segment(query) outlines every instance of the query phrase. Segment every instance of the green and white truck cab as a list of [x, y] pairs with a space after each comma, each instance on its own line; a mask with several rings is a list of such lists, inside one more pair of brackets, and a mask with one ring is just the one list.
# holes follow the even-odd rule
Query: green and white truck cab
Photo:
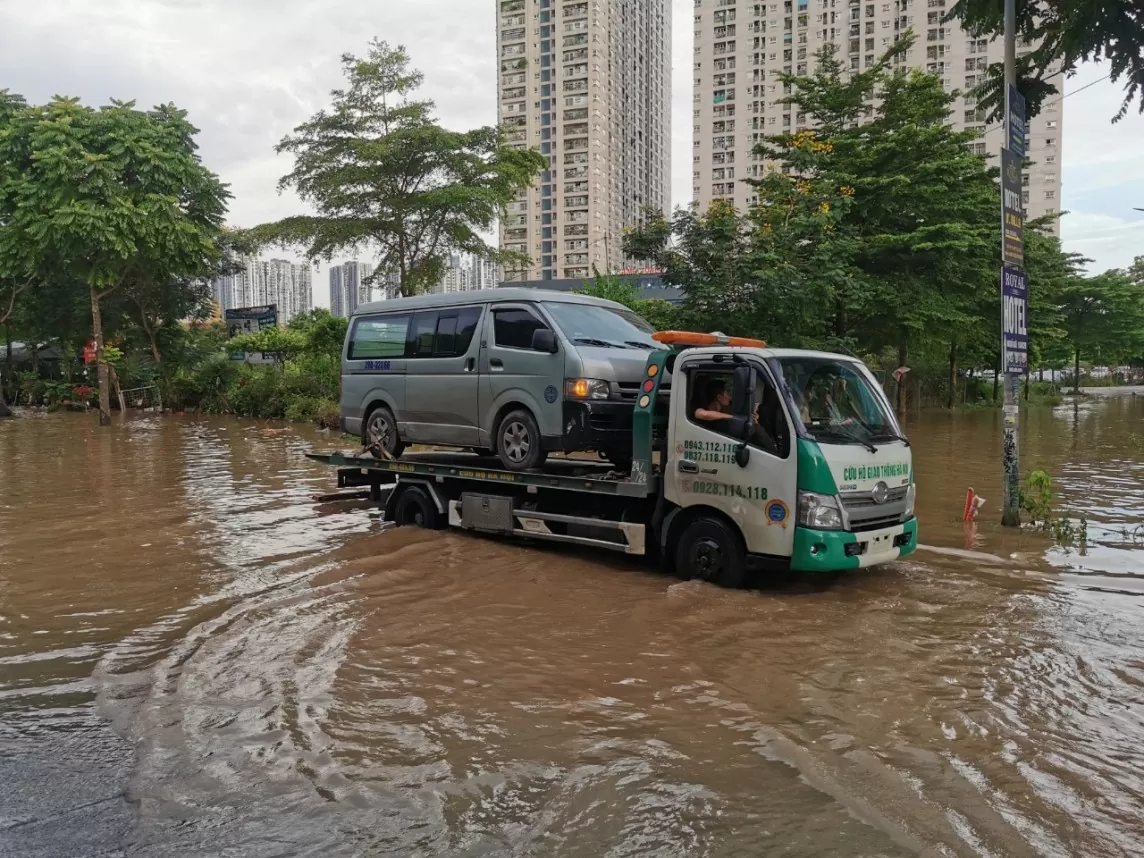
[[[672, 375], [665, 460], [661, 469], [664, 497], [674, 507], [673, 515], [694, 515], [697, 508], [708, 507], [736, 524], [750, 557], [778, 562], [796, 571], [829, 572], [875, 565], [900, 558], [917, 548], [917, 527], [911, 449], [879, 384], [861, 360], [824, 352], [768, 348], [759, 341], [717, 337], [728, 345], [691, 346], [712, 335], [668, 334], [656, 335], [677, 347], [663, 362]], [[730, 419], [710, 419], [721, 397]], [[657, 357], [648, 360], [652, 379], [660, 375]]]

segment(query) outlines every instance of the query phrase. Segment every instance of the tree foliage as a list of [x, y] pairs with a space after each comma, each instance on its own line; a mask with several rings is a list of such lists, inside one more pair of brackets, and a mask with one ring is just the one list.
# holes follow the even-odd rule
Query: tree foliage
[[[1144, 6], [1137, 0], [1017, 0], [1017, 36], [1034, 47], [1018, 61], [1018, 90], [1026, 97], [1028, 116], [1037, 116], [1048, 99], [1060, 91], [1050, 78], [1062, 79], [1071, 76], [1081, 62], [1107, 61], [1112, 82], [1119, 83], [1123, 80], [1124, 97], [1114, 122], [1124, 117], [1134, 101], [1139, 100], [1139, 111], [1144, 113]], [[958, 0], [948, 16], [957, 19], [975, 37], [1004, 37], [1004, 4], [998, 0]], [[990, 67], [981, 105], [992, 109], [993, 118], [998, 118], [1003, 108], [1003, 64], [999, 63]], [[1048, 72], [1054, 68], [1059, 69], [1059, 77]]]
[[58, 97], [41, 106], [17, 105], [6, 95], [0, 144], [0, 257], [4, 279], [24, 279], [36, 284], [82, 284], [88, 294], [98, 367], [101, 423], [109, 419], [109, 367], [104, 352], [103, 302], [132, 284], [175, 277], [190, 278], [210, 275], [219, 257], [218, 240], [229, 194], [218, 178], [201, 164], [193, 138], [197, 131], [174, 105], [161, 105], [148, 112], [136, 109], [133, 102], [115, 101], [96, 110], [74, 99]]
[[627, 281], [616, 275], [604, 274], [594, 271], [595, 276], [576, 292], [578, 293], [619, 303], [629, 308], [646, 320], [658, 331], [671, 330], [678, 326], [679, 317], [676, 308], [668, 301], [661, 299], [646, 299], [641, 297], [639, 291]]
[[292, 188], [317, 211], [315, 215], [292, 217], [254, 230], [259, 241], [302, 247], [309, 258], [330, 260], [337, 254], [371, 248], [378, 250], [377, 275], [396, 274], [403, 295], [417, 294], [437, 283], [449, 254], [459, 250], [504, 263], [520, 261], [485, 241], [507, 204], [533, 183], [547, 161], [535, 150], [518, 150], [505, 145], [501, 132], [492, 126], [457, 132], [442, 128], [434, 118], [434, 102], [414, 98], [424, 76], [412, 68], [405, 49], [374, 40], [364, 59], [347, 54], [342, 60], [348, 86], [332, 92], [332, 105], [299, 126], [277, 146], [277, 151], [295, 156], [294, 169], [280, 181], [280, 189]]

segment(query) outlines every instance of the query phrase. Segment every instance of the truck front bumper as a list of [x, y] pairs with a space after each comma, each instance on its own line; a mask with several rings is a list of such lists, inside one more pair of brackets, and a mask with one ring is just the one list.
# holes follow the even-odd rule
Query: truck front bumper
[[872, 566], [896, 560], [913, 552], [917, 546], [917, 520], [915, 516], [902, 524], [865, 532], [825, 531], [796, 527], [791, 565], [791, 570], [809, 572], [831, 572]]

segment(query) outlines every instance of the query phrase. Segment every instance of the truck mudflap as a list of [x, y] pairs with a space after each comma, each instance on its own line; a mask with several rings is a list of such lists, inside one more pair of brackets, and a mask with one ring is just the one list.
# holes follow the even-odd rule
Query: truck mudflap
[[514, 507], [511, 498], [473, 493], [465, 493], [460, 500], [449, 501], [448, 516], [450, 526], [474, 531], [603, 548], [641, 557], [646, 553], [646, 528], [644, 524], [535, 511]]
[[917, 519], [913, 518], [904, 523], [866, 532], [824, 531], [800, 527], [796, 528], [791, 563], [791, 570], [807, 572], [834, 572], [873, 566], [899, 559], [913, 552], [917, 546]]

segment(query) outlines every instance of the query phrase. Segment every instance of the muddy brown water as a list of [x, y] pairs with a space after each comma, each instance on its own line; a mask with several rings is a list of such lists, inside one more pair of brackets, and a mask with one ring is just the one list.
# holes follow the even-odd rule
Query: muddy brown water
[[[85, 415], [27, 415], [0, 423], [0, 855], [1127, 856], [1144, 855], [1144, 396], [1032, 411], [1024, 418], [1023, 466], [1053, 473], [1062, 510], [1088, 525], [1083, 550], [1054, 548], [1043, 536], [996, 528], [999, 494], [999, 414], [926, 415], [912, 425], [923, 544], [941, 549], [829, 583], [795, 579], [737, 592], [680, 582], [611, 556], [526, 547], [463, 535], [387, 529], [368, 503], [316, 505], [310, 495], [331, 488], [331, 474], [301, 454], [332, 441], [319, 433], [229, 420], [139, 416], [102, 431]], [[969, 484], [988, 499], [976, 533], [958, 521]]]

